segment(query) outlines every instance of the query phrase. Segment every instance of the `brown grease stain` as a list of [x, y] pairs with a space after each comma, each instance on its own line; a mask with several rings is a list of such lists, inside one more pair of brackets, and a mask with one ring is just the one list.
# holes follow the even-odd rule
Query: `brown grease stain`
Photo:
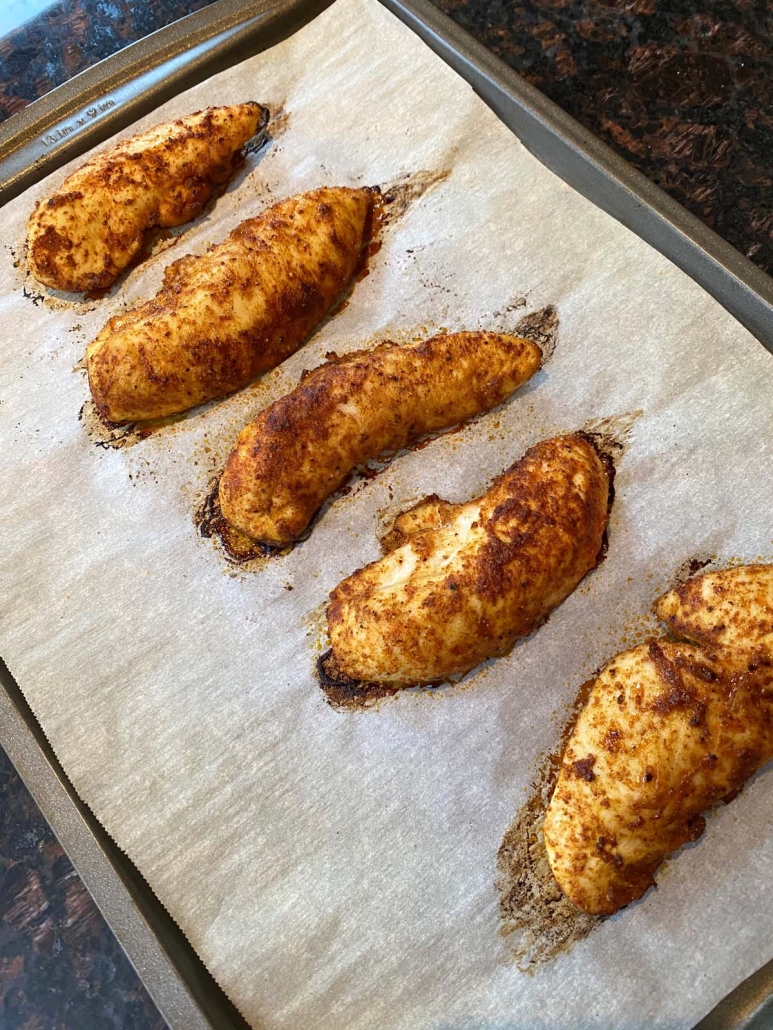
[[380, 201], [376, 203], [374, 211], [374, 221], [380, 229], [393, 222], [405, 214], [409, 207], [433, 186], [448, 179], [451, 174], [451, 168], [438, 171], [423, 170], [405, 175], [379, 188]]
[[398, 693], [401, 688], [379, 683], [365, 683], [351, 679], [338, 669], [332, 650], [330, 649], [317, 659], [316, 668], [320, 685], [329, 704], [338, 711], [364, 710], [375, 706], [380, 700]]
[[543, 834], [545, 814], [559, 775], [563, 755], [576, 719], [588, 699], [598, 672], [581, 685], [561, 730], [556, 751], [545, 754], [539, 762], [528, 798], [505, 833], [497, 855], [497, 887], [499, 895], [500, 934], [514, 956], [518, 970], [532, 974], [541, 966], [567, 951], [584, 938], [602, 921], [601, 917], [589, 916], [574, 906], [558, 887], [549, 864]]
[[542, 352], [541, 369], [552, 356], [558, 343], [560, 323], [558, 312], [554, 305], [549, 305], [524, 316], [518, 321], [512, 331], [515, 336], [525, 338], [536, 344]]
[[218, 476], [195, 512], [194, 521], [200, 536], [206, 539], [214, 539], [230, 565], [260, 567], [268, 559], [289, 553], [292, 547], [277, 549], [255, 541], [231, 525], [222, 514], [219, 497], [220, 476]]
[[[91, 441], [95, 446], [105, 449], [120, 449], [133, 446], [155, 433], [179, 422], [188, 417], [189, 411], [159, 419], [133, 423], [116, 423], [102, 418], [97, 411], [92, 399], [88, 398], [82, 406], [78, 417]], [[78, 365], [74, 370], [82, 371]]]

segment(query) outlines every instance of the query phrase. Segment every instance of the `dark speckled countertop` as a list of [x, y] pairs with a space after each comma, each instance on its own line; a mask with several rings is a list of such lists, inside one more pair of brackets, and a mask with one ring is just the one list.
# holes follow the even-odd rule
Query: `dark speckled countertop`
[[0, 1030], [163, 1030], [166, 1026], [78, 876], [4, 752], [0, 750]]
[[[767, 272], [773, 274], [773, 6], [770, 0], [703, 0], [697, 12], [695, 0], [434, 0], [437, 6]], [[165, 1025], [6, 757], [0, 751], [0, 1027], [4, 1030], [161, 1030]], [[209, 5], [210, 0], [66, 0], [46, 6], [46, 0], [2, 0], [0, 17], [0, 121], [91, 64], [177, 18]]]
[[773, 275], [773, 4], [766, 0], [622, 0], [436, 0], [437, 5], [521, 74], [768, 273]]

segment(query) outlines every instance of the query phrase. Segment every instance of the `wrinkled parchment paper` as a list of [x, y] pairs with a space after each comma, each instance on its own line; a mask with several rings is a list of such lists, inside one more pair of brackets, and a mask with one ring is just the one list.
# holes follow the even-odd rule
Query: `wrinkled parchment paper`
[[[469, 88], [374, 0], [342, 0], [290, 40], [183, 94], [138, 123], [143, 126], [208, 105], [255, 99], [286, 110], [285, 129], [179, 243], [137, 268], [114, 295], [90, 304], [55, 299], [24, 276], [22, 239], [32, 203], [64, 179], [62, 169], [5, 208], [1, 231], [2, 651], [79, 793], [145, 876], [227, 993], [255, 1028], [490, 1030], [689, 1027], [736, 984], [773, 956], [773, 779], [764, 772], [660, 875], [660, 887], [531, 978], [519, 973], [499, 934], [494, 866], [501, 837], [524, 797], [541, 754], [555, 745], [566, 707], [589, 672], [652, 626], [645, 613], [681, 563], [694, 556], [771, 557], [773, 366], [771, 356], [698, 285], [537, 163]], [[608, 558], [531, 638], [455, 687], [403, 693], [372, 711], [341, 713], [328, 706], [312, 674], [319, 646], [319, 607], [338, 580], [377, 555], [377, 520], [433, 490], [454, 501], [470, 498], [537, 439], [599, 417], [642, 410], [619, 468]], [[112, 314], [154, 292], [167, 262], [204, 247], [277, 198], [323, 184], [379, 184], [415, 171], [452, 170], [393, 224], [348, 304], [296, 355], [254, 387], [123, 450], [97, 447], [78, 419], [88, 388], [79, 363], [86, 343]], [[444, 328], [511, 328], [524, 313], [549, 304], [558, 307], [561, 339], [549, 365], [497, 413], [399, 458], [375, 480], [361, 482], [327, 510], [308, 541], [257, 571], [234, 570], [194, 525], [193, 515], [242, 425], [333, 348], [341, 353], [387, 337], [399, 340]]]

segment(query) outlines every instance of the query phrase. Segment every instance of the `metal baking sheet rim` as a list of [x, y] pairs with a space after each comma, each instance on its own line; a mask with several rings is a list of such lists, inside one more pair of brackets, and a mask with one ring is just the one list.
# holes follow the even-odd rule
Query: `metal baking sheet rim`
[[[426, 0], [380, 0], [468, 82], [501, 119], [543, 163], [589, 199], [638, 234], [695, 279], [773, 352], [773, 280], [514, 72]], [[55, 169], [193, 84], [286, 38], [330, 4], [331, 0], [257, 0], [246, 6], [242, 0], [220, 0], [148, 36], [68, 81], [0, 126], [0, 206]], [[245, 1030], [247, 1024], [215, 982], [179, 928], [128, 857], [117, 846], [75, 792], [22, 693], [4, 663], [0, 663], [0, 741], [61, 842], [172, 1030]], [[698, 1024], [695, 1030], [770, 1030], [773, 1026], [773, 961], [744, 981]]]

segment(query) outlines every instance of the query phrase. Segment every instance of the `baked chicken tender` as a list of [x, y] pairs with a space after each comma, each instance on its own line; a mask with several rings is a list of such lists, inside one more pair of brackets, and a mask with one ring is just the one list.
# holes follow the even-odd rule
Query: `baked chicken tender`
[[281, 201], [256, 217], [242, 222], [225, 240], [200, 257], [186, 256], [167, 268], [162, 288], [156, 297], [127, 312], [114, 316], [87, 349], [88, 380], [97, 410], [104, 419], [118, 423], [164, 417], [236, 391], [292, 354], [328, 311], [354, 276], [369, 229], [373, 195], [371, 189], [322, 188]]
[[222, 514], [231, 524], [255, 540], [276, 546], [298, 540], [325, 499], [344, 482], [354, 466], [385, 451], [398, 450], [422, 434], [448, 427], [501, 403], [539, 368], [542, 356], [539, 346], [526, 339], [489, 332], [462, 332], [403, 346], [389, 343], [334, 359], [305, 375], [298, 386], [258, 415], [241, 433], [227, 462], [219, 487]]
[[710, 572], [694, 577], [665, 594], [657, 603], [655, 610], [675, 635], [711, 648], [728, 649], [737, 652], [762, 650], [773, 653], [773, 565], [748, 565]]
[[[755, 566], [701, 576], [664, 595], [656, 609], [680, 634], [706, 639], [709, 645], [654, 640], [616, 656], [595, 680], [566, 746], [557, 783], [546, 813], [544, 835], [548, 859], [558, 886], [577, 907], [589, 914], [611, 914], [640, 897], [654, 884], [654, 873], [669, 854], [702, 834], [705, 823], [701, 813], [717, 802], [731, 800], [754, 772], [773, 757], [773, 663], [770, 650], [770, 613], [763, 614], [772, 569]], [[723, 650], [713, 645], [718, 635], [731, 646]]]
[[43, 284], [63, 291], [78, 292], [109, 287], [138, 254], [150, 228], [179, 226], [199, 214], [216, 189], [231, 177], [238, 152], [266, 121], [269, 112], [255, 101], [224, 107], [213, 107], [158, 126], [99, 152], [68, 177], [50, 198], [37, 203], [28, 223], [28, 263], [33, 276]]
[[404, 686], [436, 682], [468, 671], [485, 659], [509, 651], [517, 638], [530, 634], [598, 562], [608, 517], [610, 474], [592, 442], [581, 433], [541, 441], [495, 480], [489, 490], [474, 501], [455, 505], [432, 498], [403, 520], [394, 542], [406, 541], [379, 560], [354, 573], [334, 589], [326, 614], [335, 673], [360, 681]]

